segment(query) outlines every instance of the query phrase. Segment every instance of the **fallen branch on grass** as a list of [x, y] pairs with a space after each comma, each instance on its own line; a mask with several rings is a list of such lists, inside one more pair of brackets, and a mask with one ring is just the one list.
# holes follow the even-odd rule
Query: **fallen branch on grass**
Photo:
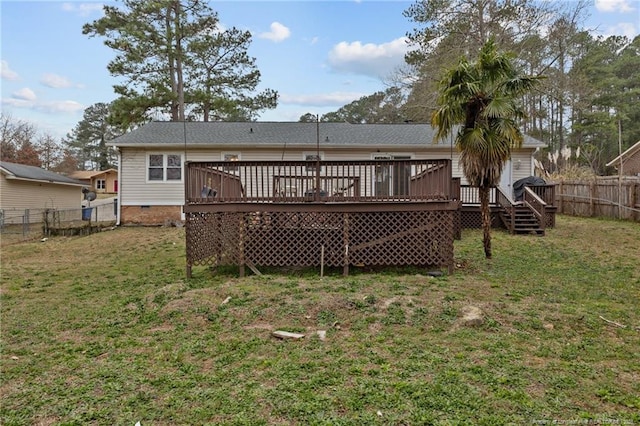
[[626, 328], [626, 325], [618, 323], [619, 322], [612, 321], [607, 319], [602, 316], [599, 316], [599, 318], [612, 325], [614, 325], [621, 328]]

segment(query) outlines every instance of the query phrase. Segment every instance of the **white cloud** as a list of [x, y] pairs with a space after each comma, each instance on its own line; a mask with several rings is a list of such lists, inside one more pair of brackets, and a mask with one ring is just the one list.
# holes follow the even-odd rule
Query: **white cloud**
[[604, 29], [603, 34], [606, 37], [613, 35], [618, 35], [625, 36], [630, 39], [632, 39], [639, 34], [638, 26], [631, 23], [624, 23], [622, 22], [612, 26], [608, 26]]
[[291, 104], [309, 106], [336, 106], [334, 105], [342, 106], [367, 95], [366, 93], [346, 92], [332, 92], [334, 93], [299, 95], [281, 94], [279, 98], [279, 103], [286, 104]]
[[36, 110], [37, 109], [49, 113], [74, 113], [79, 111], [83, 111], [85, 108], [83, 105], [75, 101], [67, 100], [65, 101], [56, 101], [46, 102], [40, 103], [34, 106]]
[[22, 99], [13, 98], [9, 98], [7, 99], [2, 99], [2, 105], [6, 105], [11, 107], [20, 108], [32, 108], [34, 104], [33, 102]]
[[[46, 113], [57, 114], [73, 114], [84, 110], [86, 107], [78, 102], [69, 100], [61, 101], [53, 101], [41, 102], [37, 101], [34, 94], [33, 98], [29, 99], [27, 95], [21, 98], [15, 97], [6, 99], [2, 99], [1, 103], [7, 106], [17, 108], [29, 109]], [[15, 92], [13, 96], [16, 96]]]
[[103, 4], [99, 3], [74, 3], [66, 2], [62, 4], [62, 9], [65, 11], [75, 13], [81, 16], [85, 17], [97, 12], [102, 13], [103, 8]]
[[14, 71], [10, 69], [8, 62], [5, 60], [1, 60], [0, 63], [0, 75], [2, 79], [15, 81], [19, 79], [19, 78], [18, 74]]
[[628, 0], [595, 0], [595, 6], [598, 11], [605, 12], [630, 12], [635, 10], [630, 1]]
[[350, 42], [341, 42], [333, 47], [328, 56], [328, 62], [333, 70], [339, 72], [359, 74], [371, 76], [379, 78], [387, 76], [396, 68], [404, 63], [404, 55], [409, 49], [406, 37], [401, 37], [390, 42], [381, 44], [367, 43], [363, 45], [360, 41]]
[[290, 29], [278, 22], [273, 22], [270, 26], [270, 31], [259, 34], [259, 37], [270, 40], [276, 42], [280, 42], [288, 38], [291, 34]]
[[47, 74], [43, 74], [39, 82], [48, 87], [55, 88], [67, 88], [76, 86], [69, 80], [65, 77], [50, 73], [45, 73]]
[[27, 101], [35, 101], [37, 97], [35, 93], [29, 88], [25, 87], [13, 93], [12, 96], [15, 99]]

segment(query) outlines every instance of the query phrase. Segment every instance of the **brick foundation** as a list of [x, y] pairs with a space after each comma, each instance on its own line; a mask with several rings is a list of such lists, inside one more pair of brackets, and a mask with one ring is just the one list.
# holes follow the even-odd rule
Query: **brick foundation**
[[121, 206], [121, 224], [155, 225], [164, 225], [170, 223], [170, 222], [181, 221], [181, 216], [182, 206]]

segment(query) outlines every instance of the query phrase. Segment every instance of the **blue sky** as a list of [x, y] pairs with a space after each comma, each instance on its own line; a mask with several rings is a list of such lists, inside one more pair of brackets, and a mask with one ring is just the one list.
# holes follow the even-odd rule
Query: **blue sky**
[[[279, 108], [262, 113], [260, 121], [295, 121], [306, 112], [321, 114], [332, 111], [359, 98], [386, 88], [385, 79], [402, 63], [406, 47], [403, 36], [412, 29], [412, 23], [401, 14], [413, 1], [341, 0], [319, 1], [212, 1], [211, 5], [219, 14], [221, 25], [250, 31], [254, 37], [248, 53], [255, 58], [262, 75], [262, 87], [276, 90], [280, 93]], [[82, 35], [82, 25], [101, 17], [102, 2], [12, 1], [2, 0], [0, 4], [1, 68], [1, 106], [4, 114], [10, 114], [13, 119], [31, 122], [41, 131], [58, 138], [64, 136], [81, 120], [84, 109], [97, 102], [110, 102], [115, 98], [111, 87], [116, 81], [105, 69], [114, 52], [103, 45], [103, 39]], [[640, 33], [640, 0], [593, 0], [587, 26], [604, 35], [618, 34], [632, 37]]]

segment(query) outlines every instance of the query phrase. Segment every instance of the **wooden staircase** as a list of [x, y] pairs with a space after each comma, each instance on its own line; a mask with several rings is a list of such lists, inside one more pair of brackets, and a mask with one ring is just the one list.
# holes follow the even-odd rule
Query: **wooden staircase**
[[533, 234], [541, 236], [545, 236], [545, 229], [541, 225], [538, 219], [531, 208], [525, 205], [514, 205], [511, 209], [503, 208], [500, 212], [500, 218], [505, 226], [511, 234]]
[[499, 216], [501, 220], [510, 234], [532, 234], [541, 236], [545, 236], [546, 218], [546, 203], [531, 190], [532, 189], [525, 187], [524, 200], [521, 202], [515, 202], [499, 188], [497, 188], [497, 203], [500, 207]]

